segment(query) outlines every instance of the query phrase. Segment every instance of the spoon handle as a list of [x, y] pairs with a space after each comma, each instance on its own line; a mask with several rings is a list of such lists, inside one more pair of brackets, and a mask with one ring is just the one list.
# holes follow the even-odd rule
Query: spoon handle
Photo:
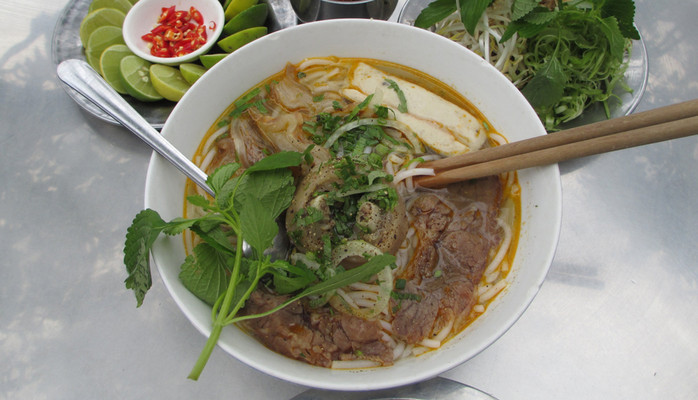
[[100, 75], [85, 62], [81, 60], [72, 59], [61, 62], [57, 68], [57, 75], [65, 84], [84, 96], [98, 107], [136, 135], [157, 152], [208, 193], [213, 195], [213, 191], [206, 183], [207, 175], [168, 141], [156, 130], [115, 91], [108, 84]]

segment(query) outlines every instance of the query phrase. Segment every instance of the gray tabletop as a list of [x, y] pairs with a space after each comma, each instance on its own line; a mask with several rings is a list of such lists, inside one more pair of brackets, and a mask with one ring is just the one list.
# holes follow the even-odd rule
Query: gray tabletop
[[[0, 233], [0, 399], [155, 399], [210, 398], [288, 399], [308, 389], [278, 380], [246, 366], [217, 348], [198, 383], [185, 379], [205, 341], [178, 309], [156, 273], [153, 287], [144, 305], [136, 310], [134, 296], [124, 288], [125, 271], [121, 254], [126, 228], [143, 205], [144, 180], [151, 151], [125, 129], [105, 123], [80, 109], [59, 85], [51, 55], [52, 32], [68, 0], [0, 0]], [[542, 290], [517, 324], [492, 346], [473, 359], [442, 376], [486, 391], [500, 399], [689, 399], [698, 394], [698, 230], [698, 136], [562, 163], [563, 219], [558, 251]], [[637, 20], [648, 48], [650, 73], [647, 90], [636, 111], [642, 111], [698, 97], [698, 7], [695, 1], [637, 0]]]

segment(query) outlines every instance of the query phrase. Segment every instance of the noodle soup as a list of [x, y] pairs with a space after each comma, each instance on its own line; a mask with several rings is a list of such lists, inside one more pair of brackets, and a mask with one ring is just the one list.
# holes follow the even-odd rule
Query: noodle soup
[[[311, 272], [317, 281], [361, 264], [375, 254], [394, 253], [397, 262], [367, 281], [355, 283], [325, 295], [304, 299], [269, 316], [245, 321], [241, 327], [273, 351], [313, 365], [337, 369], [388, 366], [437, 348], [464, 329], [487, 310], [488, 305], [507, 285], [505, 279], [515, 256], [521, 221], [520, 189], [516, 172], [455, 184], [437, 190], [415, 187], [414, 176], [433, 174], [433, 170], [419, 167], [422, 162], [502, 144], [506, 141], [473, 105], [449, 87], [426, 74], [392, 63], [372, 59], [330, 58], [308, 58], [264, 80], [234, 102], [212, 126], [195, 153], [194, 162], [209, 174], [222, 165], [236, 161], [244, 168], [273, 152], [294, 151], [306, 154], [306, 164], [294, 171], [297, 183], [294, 199], [283, 220], [292, 245], [287, 261]], [[265, 311], [283, 302], [289, 294], [275, 292], [272, 281], [257, 288], [242, 312], [253, 314]], [[192, 234], [185, 238], [187, 252], [197, 245], [198, 238]], [[189, 181], [185, 189], [187, 195], [204, 193]], [[195, 217], [200, 210], [187, 204], [184, 216]]]

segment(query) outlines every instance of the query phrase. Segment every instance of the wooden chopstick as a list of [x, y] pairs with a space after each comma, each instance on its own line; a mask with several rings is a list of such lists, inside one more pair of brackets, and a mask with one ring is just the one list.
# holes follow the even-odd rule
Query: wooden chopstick
[[680, 103], [610, 120], [599, 122], [529, 139], [424, 163], [419, 167], [434, 168], [437, 175], [414, 177], [414, 184], [425, 187], [441, 187], [451, 183], [526, 168], [551, 164], [572, 159], [688, 136], [698, 133], [698, 99]]

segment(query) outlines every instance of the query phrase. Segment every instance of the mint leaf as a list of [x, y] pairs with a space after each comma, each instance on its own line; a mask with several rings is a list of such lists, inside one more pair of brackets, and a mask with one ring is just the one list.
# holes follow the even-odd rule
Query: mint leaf
[[[211, 205], [209, 200], [203, 196], [199, 195], [190, 195], [192, 196], [187, 196], [187, 201], [193, 205], [205, 209], [210, 209]], [[217, 191], [216, 189], [214, 192]]]
[[204, 241], [221, 252], [227, 252], [234, 255], [236, 253], [236, 249], [231, 243], [229, 235], [233, 234], [228, 230], [223, 230], [221, 227], [222, 223], [214, 224], [210, 221], [205, 220], [193, 225], [189, 228], [200, 237]]
[[256, 252], [257, 257], [261, 257], [264, 251], [271, 246], [276, 235], [279, 229], [274, 217], [270, 214], [270, 210], [261, 203], [257, 201], [252, 201], [245, 204], [243, 209], [240, 212], [240, 227], [243, 233], [243, 238]]
[[529, 102], [534, 108], [547, 107], [556, 104], [562, 96], [567, 78], [561, 65], [557, 58], [553, 57], [540, 68], [532, 79], [521, 91]]
[[528, 23], [536, 25], [542, 25], [547, 24], [556, 18], [557, 14], [557, 11], [553, 11], [545, 7], [536, 7], [523, 18]]
[[615, 0], [613, 1], [605, 1], [601, 8], [601, 14], [603, 18], [611, 17], [615, 17], [618, 22], [619, 29], [624, 37], [630, 39], [639, 40], [641, 36], [634, 25], [635, 5], [633, 0]]
[[189, 228], [197, 222], [197, 219], [187, 219], [180, 217], [174, 219], [169, 222], [163, 227], [162, 232], [168, 235], [175, 235], [180, 233]]
[[126, 288], [133, 290], [137, 301], [137, 308], [142, 305], [145, 295], [152, 285], [152, 280], [149, 261], [151, 247], [163, 228], [165, 223], [156, 211], [150, 209], [146, 209], [137, 214], [127, 231], [124, 249], [124, 263], [127, 270], [128, 276], [125, 282]]
[[301, 164], [303, 160], [302, 154], [294, 151], [284, 151], [272, 154], [260, 160], [248, 168], [247, 167], [247, 172], [263, 171], [297, 166]]
[[474, 34], [476, 25], [478, 23], [487, 7], [494, 1], [492, 0], [459, 0], [460, 4], [460, 9], [461, 19], [467, 31], [472, 35]]
[[218, 193], [226, 182], [232, 178], [236, 171], [240, 168], [240, 164], [234, 163], [230, 163], [219, 167], [208, 177], [206, 183], [210, 186], [214, 193]]
[[512, 14], [511, 18], [513, 22], [514, 21], [519, 19], [526, 15], [540, 4], [540, 0], [515, 0], [512, 6]]
[[508, 25], [500, 40], [500, 44], [501, 43], [505, 42], [513, 37], [517, 32], [521, 38], [531, 38], [537, 35], [542, 32], [548, 27], [548, 23], [540, 24], [528, 22], [525, 18], [513, 21]]
[[413, 25], [420, 28], [426, 29], [447, 17], [457, 10], [457, 0], [435, 0], [422, 10]]
[[179, 278], [185, 287], [196, 296], [208, 304], [213, 305], [220, 296], [226, 291], [228, 284], [228, 274], [233, 263], [233, 258], [228, 254], [220, 252], [213, 247], [204, 242], [202, 242], [194, 248], [193, 254], [187, 257], [181, 267]]
[[245, 210], [248, 203], [260, 203], [264, 208], [268, 209], [268, 215], [273, 219], [290, 206], [295, 191], [294, 180], [290, 169], [275, 169], [256, 172], [249, 174], [240, 187], [236, 196], [236, 209]]

